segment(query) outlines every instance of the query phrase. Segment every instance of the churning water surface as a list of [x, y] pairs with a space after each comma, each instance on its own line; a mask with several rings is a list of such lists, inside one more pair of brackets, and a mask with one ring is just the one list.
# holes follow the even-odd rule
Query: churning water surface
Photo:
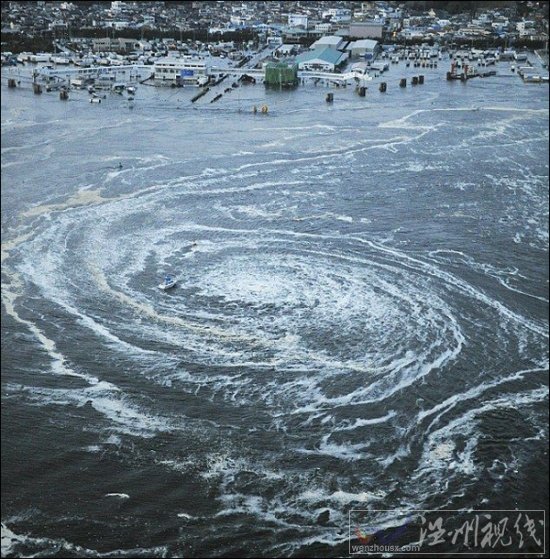
[[[305, 86], [293, 91], [265, 91], [263, 86], [240, 87], [215, 104], [189, 102], [195, 91], [139, 87], [133, 109], [119, 96], [91, 105], [83, 92], [62, 103], [56, 94], [33, 95], [30, 89], [2, 90], [2, 549], [5, 556], [263, 556], [346, 556], [349, 509], [548, 509], [548, 86], [525, 85], [502, 64], [499, 77], [446, 83], [443, 69], [426, 71], [426, 84], [401, 90], [396, 83], [405, 70], [390, 69], [387, 94], [380, 94], [374, 81], [363, 99], [350, 88], [335, 90], [334, 104], [325, 104], [326, 87]], [[156, 287], [167, 271], [178, 278], [177, 287], [165, 293]], [[265, 103], [269, 114], [252, 114], [251, 107]]]

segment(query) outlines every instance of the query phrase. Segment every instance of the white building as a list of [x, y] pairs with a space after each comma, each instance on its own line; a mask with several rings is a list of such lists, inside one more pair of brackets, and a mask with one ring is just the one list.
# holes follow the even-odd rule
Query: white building
[[111, 12], [115, 13], [119, 13], [123, 8], [127, 8], [125, 2], [121, 1], [112, 1], [111, 4]]
[[340, 36], [334, 35], [324, 36], [319, 39], [312, 44], [310, 48], [312, 50], [316, 50], [330, 48], [336, 50], [340, 50], [345, 45], [346, 41]]
[[525, 34], [525, 33], [528, 29], [532, 29], [535, 25], [534, 21], [522, 20], [524, 21], [517, 22], [516, 25], [516, 30], [521, 34]]
[[375, 40], [368, 39], [364, 39], [351, 42], [346, 48], [352, 58], [357, 57], [372, 57], [379, 43]]
[[197, 85], [198, 82], [209, 75], [209, 66], [204, 59], [192, 57], [165, 57], [157, 60], [154, 65], [154, 74], [156, 80], [169, 81], [173, 83], [179, 82], [185, 85]]
[[323, 23], [316, 23], [314, 27], [314, 31], [317, 33], [322, 33], [324, 34], [332, 32], [333, 26], [330, 22], [325, 22]]
[[330, 19], [331, 22], [343, 22], [351, 20], [351, 10], [343, 8], [332, 8], [322, 13], [322, 19]]
[[308, 24], [308, 16], [301, 14], [288, 14], [288, 25], [292, 27], [302, 27], [307, 30]]
[[297, 46], [294, 44], [282, 44], [275, 50], [275, 55], [277, 58], [290, 56], [295, 54], [297, 50]]
[[352, 73], [353, 72], [365, 75], [368, 73], [369, 67], [370, 67], [368, 63], [363, 61], [364, 62], [357, 62], [351, 65], [350, 69]]

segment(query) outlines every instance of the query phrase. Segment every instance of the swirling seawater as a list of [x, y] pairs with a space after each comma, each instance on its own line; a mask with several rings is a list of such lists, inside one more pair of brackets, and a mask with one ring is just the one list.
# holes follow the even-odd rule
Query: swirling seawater
[[[372, 86], [363, 99], [350, 88], [336, 91], [333, 105], [324, 103], [325, 88], [309, 86], [288, 92], [267, 91], [261, 86], [241, 87], [214, 105], [189, 102], [194, 91], [139, 87], [133, 109], [120, 97], [93, 106], [78, 92], [65, 104], [55, 94], [36, 97], [27, 89], [2, 91], [2, 492], [3, 550], [6, 556], [347, 556], [349, 509], [547, 508], [548, 370], [548, 86], [526, 85], [513, 75], [448, 84], [443, 69], [427, 74], [423, 87], [398, 89], [396, 74], [385, 95]], [[178, 277], [177, 287], [164, 293], [156, 287], [166, 272]], [[251, 113], [258, 102], [269, 105], [268, 115]]]

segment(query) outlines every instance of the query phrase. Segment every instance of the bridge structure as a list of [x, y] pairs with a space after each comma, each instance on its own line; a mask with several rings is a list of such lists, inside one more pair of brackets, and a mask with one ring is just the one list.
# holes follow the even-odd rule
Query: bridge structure
[[298, 77], [301, 79], [314, 79], [331, 82], [342, 84], [346, 84], [349, 82], [360, 80], [361, 81], [369, 81], [373, 78], [367, 74], [364, 74], [360, 72], [348, 72], [339, 74], [339, 73], [326, 72], [308, 71], [302, 70], [304, 71], [298, 71]]
[[[154, 67], [150, 65], [128, 64], [129, 65], [78, 67], [62, 67], [48, 66], [38, 67], [33, 70], [32, 79], [48, 83], [64, 80], [68, 83], [76, 79], [100, 78], [127, 82], [142, 81], [152, 76], [154, 72]], [[358, 72], [335, 73], [329, 72], [298, 70], [298, 80], [314, 80], [341, 86], [356, 83], [363, 83], [372, 80], [371, 76]], [[263, 79], [265, 74], [264, 69], [253, 68], [211, 67], [209, 71], [210, 75], [225, 74], [236, 76], [248, 75], [258, 79]]]
[[[330, 72], [298, 70], [298, 79], [312, 79], [342, 84], [357, 80], [364, 81], [368, 81], [372, 80], [372, 76], [358, 72], [335, 73]], [[265, 73], [263, 69], [250, 68], [212, 67], [210, 72], [219, 74], [224, 73], [237, 76], [246, 74], [255, 77], [263, 78]]]

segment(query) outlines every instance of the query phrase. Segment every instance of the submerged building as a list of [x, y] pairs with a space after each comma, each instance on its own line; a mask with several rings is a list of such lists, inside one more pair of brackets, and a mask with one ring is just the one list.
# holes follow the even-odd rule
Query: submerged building
[[155, 79], [169, 84], [184, 85], [199, 85], [208, 78], [209, 72], [209, 67], [204, 59], [193, 57], [165, 57], [156, 61], [154, 67], [154, 75]]
[[297, 74], [298, 68], [297, 64], [289, 64], [278, 62], [280, 63], [268, 63], [265, 67], [265, 74], [264, 81], [266, 86], [275, 87], [295, 87], [298, 83], [298, 78]]
[[311, 50], [296, 57], [296, 61], [299, 70], [319, 71], [328, 72], [333, 72], [347, 61], [348, 57], [348, 53], [335, 50], [331, 48], [326, 48], [322, 50]]

